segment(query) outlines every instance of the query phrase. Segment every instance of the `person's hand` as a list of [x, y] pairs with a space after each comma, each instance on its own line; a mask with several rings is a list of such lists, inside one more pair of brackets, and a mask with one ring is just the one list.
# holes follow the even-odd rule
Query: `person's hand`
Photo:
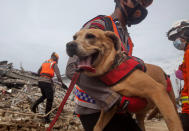
[[175, 73], [176, 77], [181, 80], [183, 80], [183, 74], [181, 70], [179, 68]]

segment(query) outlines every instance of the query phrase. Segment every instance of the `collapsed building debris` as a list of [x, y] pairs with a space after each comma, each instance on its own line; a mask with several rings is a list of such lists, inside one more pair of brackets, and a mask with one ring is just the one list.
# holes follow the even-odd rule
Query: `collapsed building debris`
[[[39, 105], [38, 109], [38, 113], [33, 113], [30, 108], [32, 104], [37, 98], [41, 96], [40, 90], [38, 87], [38, 82], [39, 76], [35, 73], [27, 71], [16, 69], [13, 68], [13, 64], [6, 61], [0, 61], [0, 131], [17, 131], [15, 130], [24, 131], [41, 131], [46, 129], [47, 125], [45, 125], [43, 119], [46, 115], [44, 114], [45, 110], [45, 102]], [[63, 111], [60, 116], [53, 128], [53, 130], [66, 131], [84, 131], [77, 117], [73, 113], [74, 102], [70, 99], [68, 99]], [[51, 121], [55, 115], [58, 108], [66, 92], [63, 88], [61, 88], [57, 81], [54, 85], [55, 93], [54, 98], [53, 107], [49, 114], [51, 114]]]

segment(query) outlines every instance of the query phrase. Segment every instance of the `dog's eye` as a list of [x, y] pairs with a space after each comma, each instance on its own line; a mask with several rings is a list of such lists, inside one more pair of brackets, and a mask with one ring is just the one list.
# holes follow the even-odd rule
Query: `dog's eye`
[[86, 33], [86, 38], [89, 39], [94, 39], [96, 36], [90, 33], [88, 33], [87, 35]]
[[76, 40], [77, 38], [77, 36], [75, 34], [73, 37], [73, 40]]

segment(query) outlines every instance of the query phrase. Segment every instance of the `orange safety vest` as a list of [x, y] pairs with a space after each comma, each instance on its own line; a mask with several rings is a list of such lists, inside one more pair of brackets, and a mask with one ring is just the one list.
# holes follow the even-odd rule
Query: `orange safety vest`
[[182, 90], [181, 95], [182, 109], [182, 113], [186, 113], [189, 114], [189, 44], [188, 44], [185, 51], [184, 55], [184, 59], [183, 63], [181, 67], [182, 73], [183, 71], [184, 84], [184, 88]]
[[56, 65], [56, 62], [51, 59], [48, 60], [47, 60], [42, 64], [42, 68], [40, 74], [41, 76], [53, 78], [54, 76], [54, 68], [53, 67], [55, 63]]
[[[128, 53], [124, 46], [122, 42], [121, 41], [121, 46], [123, 51], [127, 52], [127, 53], [130, 57], [132, 54], [133, 48], [133, 44], [131, 39], [128, 35], [128, 45], [129, 45], [128, 49], [129, 47], [128, 51], [129, 49]], [[113, 29], [115, 34], [120, 38], [120, 36], [117, 28], [115, 23], [114, 22], [112, 17], [111, 16], [107, 16], [109, 19], [110, 17], [110, 19], [112, 23]]]

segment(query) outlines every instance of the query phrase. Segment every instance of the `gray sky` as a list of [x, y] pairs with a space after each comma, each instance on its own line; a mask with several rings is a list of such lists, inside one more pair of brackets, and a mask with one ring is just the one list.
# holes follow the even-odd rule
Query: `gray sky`
[[[113, 0], [0, 0], [0, 60], [7, 60], [13, 63], [16, 68], [19, 68], [21, 62], [25, 70], [37, 71], [43, 61], [49, 58], [51, 53], [55, 51], [60, 55], [59, 66], [61, 73], [64, 73], [66, 64], [68, 58], [66, 54], [65, 47], [66, 43], [71, 40], [74, 33], [78, 31], [85, 22], [94, 17], [100, 14], [109, 15], [113, 12], [115, 4], [114, 4]], [[135, 46], [134, 49], [134, 55], [141, 58], [146, 62], [160, 65], [169, 73], [175, 69], [182, 60], [182, 52], [175, 49], [170, 41], [167, 40], [166, 33], [172, 24], [176, 21], [182, 19], [189, 19], [189, 0], [154, 0], [152, 6], [148, 8], [149, 13], [146, 19], [139, 25], [128, 28]]]

